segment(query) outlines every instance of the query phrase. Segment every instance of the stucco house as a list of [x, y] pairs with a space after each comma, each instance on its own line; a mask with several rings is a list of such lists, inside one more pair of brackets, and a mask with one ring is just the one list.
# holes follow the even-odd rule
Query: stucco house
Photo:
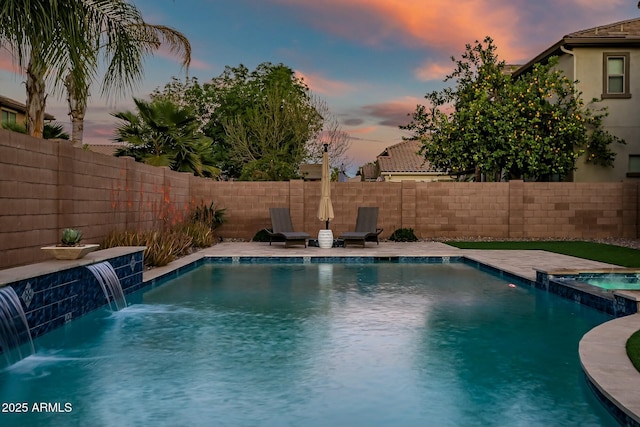
[[606, 168], [586, 164], [582, 158], [578, 160], [577, 169], [573, 175], [573, 181], [579, 182], [610, 181], [619, 181], [627, 179], [640, 179], [640, 18], [624, 21], [570, 33], [514, 71], [512, 76], [517, 77], [531, 70], [535, 63], [545, 63], [551, 56], [559, 57], [559, 67], [569, 79], [578, 81], [577, 88], [582, 94], [583, 101], [588, 102], [594, 98], [601, 99], [600, 106], [608, 108], [609, 115], [603, 122], [604, 128], [609, 132], [625, 140], [626, 145], [616, 144], [611, 148], [617, 153], [614, 168]]
[[423, 181], [446, 181], [451, 180], [451, 177], [441, 171], [435, 170], [432, 166], [422, 155], [418, 154], [422, 144], [420, 141], [412, 140], [408, 140], [388, 147], [381, 153], [377, 157], [375, 163], [370, 163], [361, 167], [360, 174], [363, 180], [369, 181], [374, 180], [395, 182], [399, 182], [404, 180]]
[[[26, 105], [15, 100], [0, 95], [0, 112], [1, 110], [0, 124], [13, 123], [24, 124], [26, 119]], [[55, 120], [55, 117], [50, 114], [45, 113], [45, 120], [50, 121]]]

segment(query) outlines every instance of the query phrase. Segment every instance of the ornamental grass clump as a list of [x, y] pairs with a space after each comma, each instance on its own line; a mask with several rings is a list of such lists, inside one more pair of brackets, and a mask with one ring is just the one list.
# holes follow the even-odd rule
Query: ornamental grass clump
[[183, 233], [192, 238], [192, 246], [195, 248], [204, 248], [212, 246], [214, 244], [215, 238], [214, 233], [210, 226], [202, 222], [189, 222], [181, 225], [178, 229]]
[[187, 234], [178, 230], [165, 232], [157, 231], [114, 231], [108, 234], [102, 243], [102, 247], [106, 248], [120, 246], [145, 246], [144, 257], [144, 264], [149, 267], [154, 266], [163, 266], [181, 256], [187, 255], [190, 251], [193, 244], [193, 239]]
[[176, 208], [174, 203], [169, 197], [164, 205], [160, 217], [162, 221], [156, 224], [156, 228], [151, 230], [123, 231], [113, 231], [107, 235], [102, 243], [103, 249], [118, 246], [145, 246], [144, 259], [145, 266], [150, 267], [164, 266], [175, 259], [192, 253], [196, 248], [204, 248], [212, 246], [216, 240], [214, 230], [222, 225], [226, 220], [223, 209], [217, 209], [212, 201], [209, 205], [202, 203], [197, 206], [193, 205], [183, 216], [184, 211]]
[[186, 255], [191, 247], [192, 243], [191, 237], [181, 232], [176, 231], [168, 233], [164, 233], [157, 231], [143, 232], [144, 245], [146, 248], [144, 255], [144, 261], [146, 266], [163, 266], [174, 260], [178, 257]]

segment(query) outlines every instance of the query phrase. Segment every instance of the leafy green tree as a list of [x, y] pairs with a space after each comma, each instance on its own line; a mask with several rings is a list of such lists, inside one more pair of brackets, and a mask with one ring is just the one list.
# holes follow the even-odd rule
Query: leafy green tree
[[228, 178], [255, 179], [274, 179], [283, 180], [295, 177], [299, 164], [306, 157], [305, 143], [322, 128], [322, 117], [314, 107], [308, 88], [301, 79], [297, 78], [291, 69], [282, 64], [261, 63], [253, 72], [243, 65], [236, 67], [226, 67], [223, 73], [208, 83], [201, 84], [194, 78], [183, 83], [175, 80], [152, 94], [153, 99], [171, 99], [179, 105], [189, 106], [200, 119], [201, 128], [205, 134], [213, 139], [213, 156], [217, 165]]
[[502, 118], [508, 107], [505, 101], [509, 99], [508, 86], [510, 77], [503, 72], [504, 64], [497, 61], [496, 49], [491, 40], [486, 39], [486, 47], [479, 43], [474, 46], [468, 45], [461, 59], [456, 62], [456, 68], [444, 81], [456, 79], [457, 85], [427, 94], [428, 106], [419, 105], [411, 123], [403, 128], [415, 131], [415, 137], [430, 141], [423, 148], [424, 155], [437, 168], [450, 171], [454, 175], [475, 173], [479, 179], [480, 173], [487, 173], [499, 170], [509, 151], [510, 123], [503, 123]]
[[321, 118], [311, 104], [302, 103], [296, 93], [277, 84], [266, 86], [255, 103], [233, 117], [229, 118], [223, 122], [227, 142], [229, 143], [231, 159], [242, 165], [241, 180], [288, 180], [297, 176], [297, 170], [306, 155], [306, 143], [321, 125]]
[[428, 106], [418, 105], [411, 123], [401, 128], [414, 132], [413, 138], [425, 142], [421, 152], [436, 167], [457, 175], [474, 174], [478, 182], [483, 175], [486, 179], [523, 178], [547, 180], [554, 175], [564, 178], [574, 170], [576, 159], [586, 151], [589, 161], [605, 166], [612, 166], [614, 154], [608, 146], [613, 142], [624, 142], [602, 130], [602, 120], [607, 111], [595, 107], [595, 99], [590, 107], [586, 107], [574, 83], [553, 68], [557, 65], [557, 58], [553, 58], [545, 65], [536, 64], [532, 72], [514, 81], [506, 71], [504, 62], [498, 60], [492, 39], [488, 37], [482, 43], [478, 42], [473, 46], [468, 45], [460, 60], [451, 59], [456, 63], [456, 68], [444, 81], [455, 80], [455, 86], [426, 94]]
[[127, 146], [120, 148], [116, 151], [116, 156], [130, 156], [141, 162], [157, 166], [168, 166], [173, 170], [193, 173], [198, 176], [217, 177], [220, 172], [214, 165], [211, 155], [211, 139], [202, 134], [198, 129], [198, 121], [189, 109], [182, 108], [167, 100], [157, 100], [150, 102], [138, 99], [134, 99], [138, 112], [134, 113], [129, 111], [114, 113], [115, 117], [125, 122], [117, 128], [115, 141], [126, 142]]
[[613, 143], [625, 142], [602, 129], [602, 122], [607, 113], [605, 109], [598, 107], [598, 100], [594, 99], [586, 106], [580, 94], [576, 89], [575, 82], [570, 80], [555, 68], [558, 62], [556, 58], [551, 58], [547, 64], [535, 64], [532, 71], [522, 78], [515, 81], [512, 86], [513, 97], [512, 114], [505, 117], [514, 123], [514, 151], [505, 169], [514, 177], [527, 176], [547, 180], [552, 176], [567, 177], [575, 168], [576, 159], [585, 154], [587, 162], [606, 167], [612, 167], [615, 154], [609, 146]]

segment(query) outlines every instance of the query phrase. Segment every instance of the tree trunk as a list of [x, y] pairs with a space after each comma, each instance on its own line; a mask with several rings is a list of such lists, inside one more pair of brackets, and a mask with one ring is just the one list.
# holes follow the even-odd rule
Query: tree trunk
[[68, 74], [65, 79], [65, 85], [67, 89], [67, 100], [69, 108], [69, 115], [71, 116], [72, 128], [71, 141], [74, 146], [81, 146], [83, 143], [83, 139], [84, 119], [86, 111], [86, 97], [78, 96], [74, 82], [71, 74]]
[[44, 121], [46, 101], [44, 74], [41, 67], [37, 66], [34, 61], [30, 59], [27, 69], [26, 91], [27, 95], [26, 106], [26, 125], [27, 133], [32, 136], [38, 138], [43, 138]]
[[482, 180], [482, 176], [480, 168], [476, 165], [475, 168], [475, 182], [481, 182]]

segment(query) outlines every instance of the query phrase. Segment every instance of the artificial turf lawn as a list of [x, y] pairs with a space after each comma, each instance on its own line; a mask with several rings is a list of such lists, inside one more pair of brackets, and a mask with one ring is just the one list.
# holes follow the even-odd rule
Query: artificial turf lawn
[[592, 242], [576, 241], [500, 241], [478, 242], [456, 242], [445, 242], [449, 245], [463, 249], [504, 249], [527, 250], [543, 250], [616, 265], [631, 268], [640, 268], [640, 250], [618, 246]]
[[632, 335], [628, 340], [626, 344], [627, 355], [636, 369], [640, 372], [640, 330]]

